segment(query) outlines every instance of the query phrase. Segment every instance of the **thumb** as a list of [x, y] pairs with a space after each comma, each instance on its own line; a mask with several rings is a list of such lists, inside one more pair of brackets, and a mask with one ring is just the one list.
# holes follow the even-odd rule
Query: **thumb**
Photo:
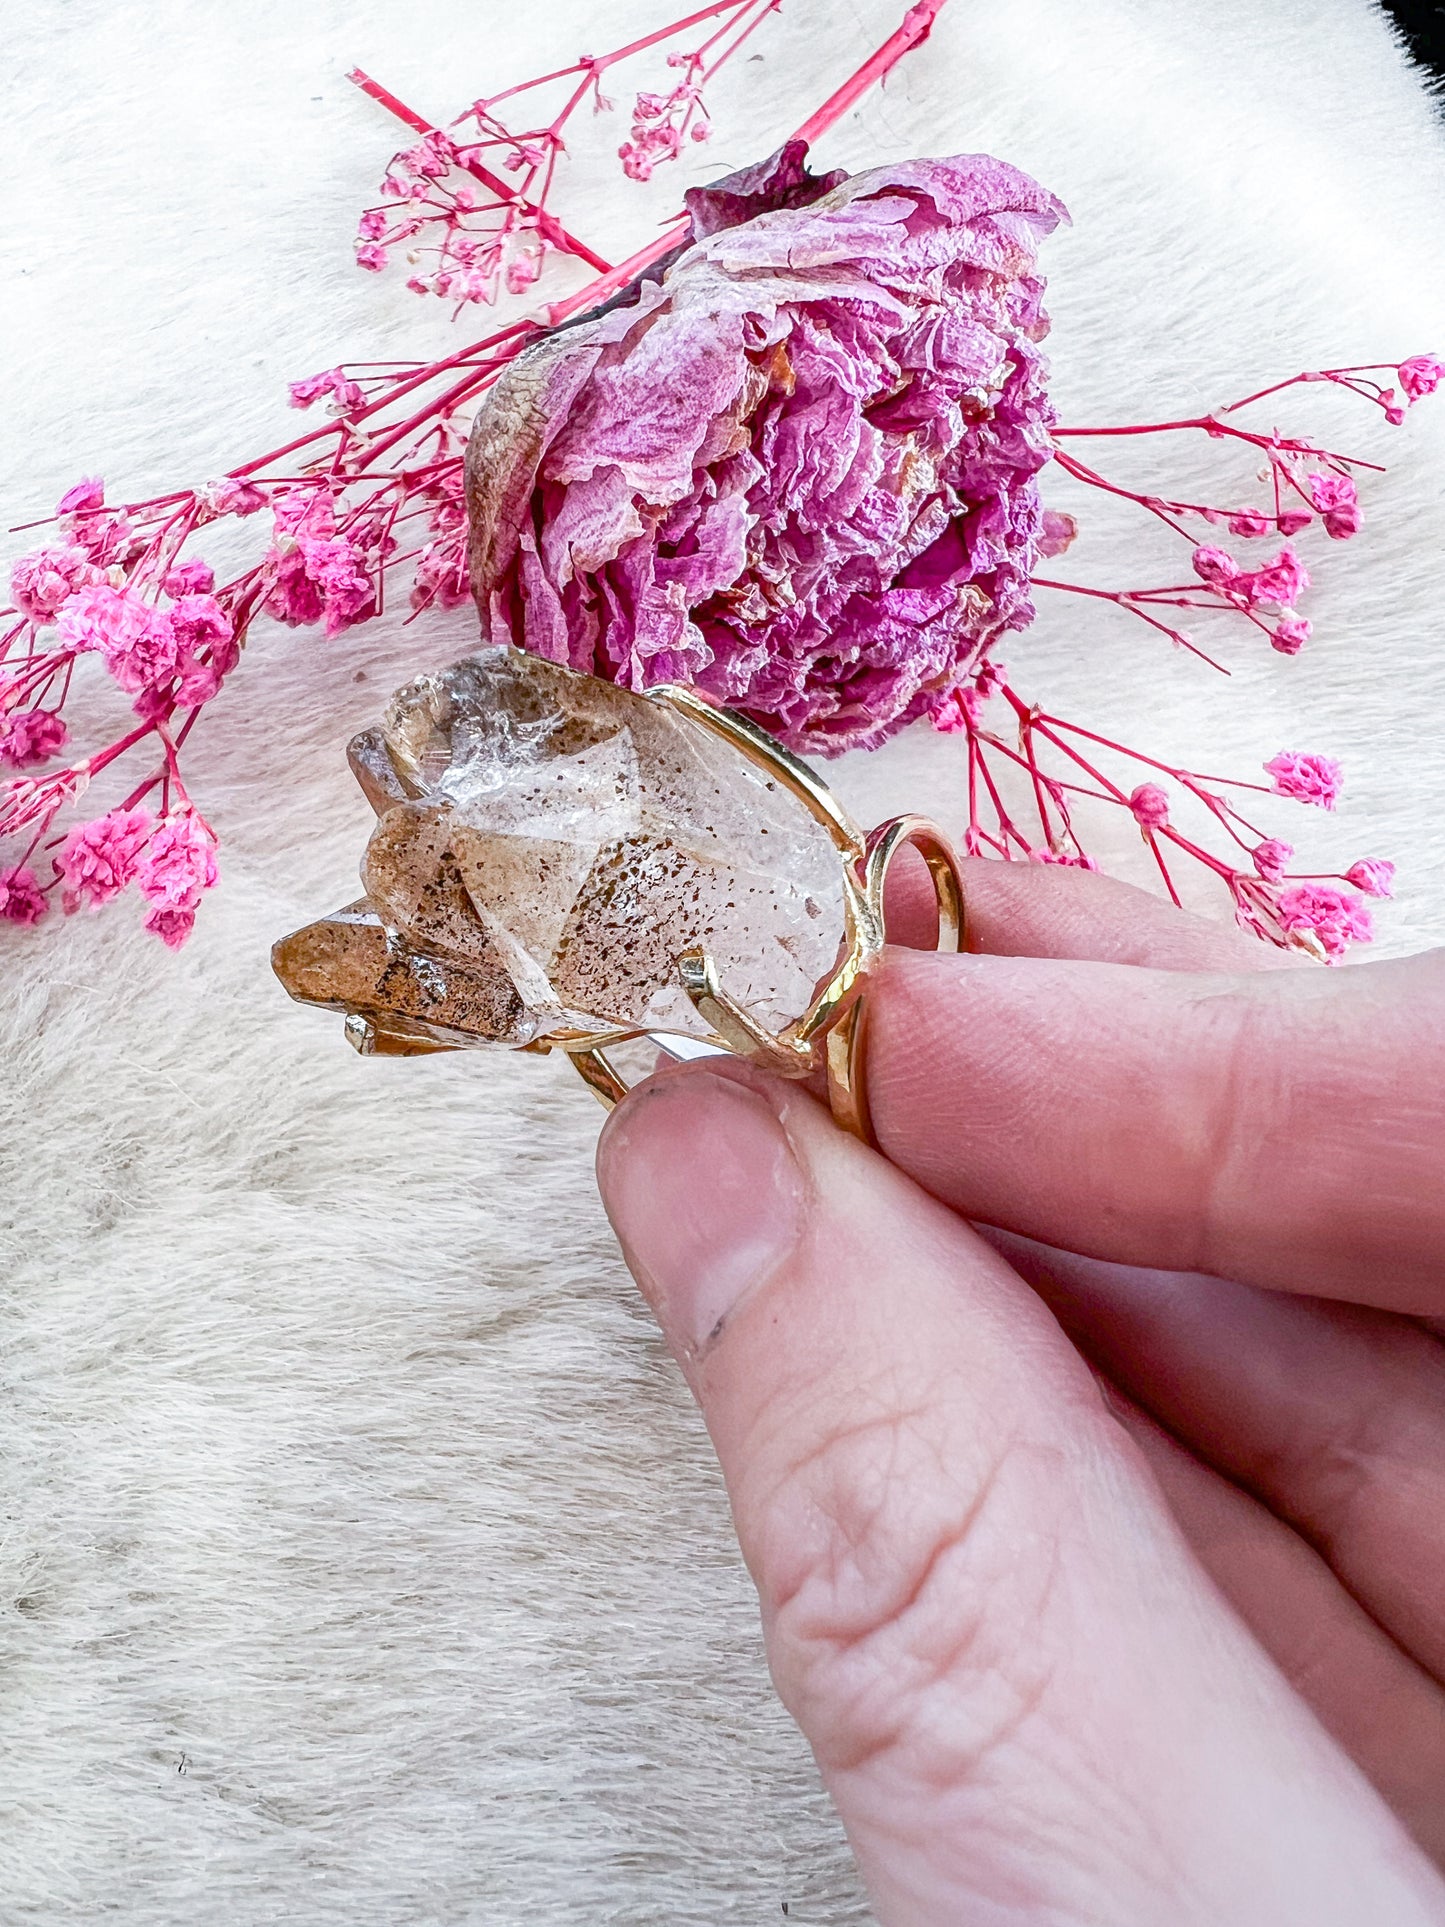
[[812, 1746], [885, 1924], [1212, 1923], [1284, 1927], [1390, 1919], [1394, 1926], [1445, 1919], [1445, 1891], [1365, 1782], [1335, 1749], [1192, 1563], [1142, 1462], [1043, 1304], [969, 1228], [875, 1155], [841, 1134], [805, 1092], [741, 1068], [696, 1065], [649, 1080], [613, 1114], [598, 1153], [602, 1194], [631, 1266], [699, 1400], [727, 1479], [737, 1532], [759, 1591], [773, 1679]]

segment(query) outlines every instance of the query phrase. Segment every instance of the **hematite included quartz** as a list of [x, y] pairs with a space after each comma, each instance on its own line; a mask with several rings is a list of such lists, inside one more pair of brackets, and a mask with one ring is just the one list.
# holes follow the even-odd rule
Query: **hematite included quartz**
[[507, 647], [489, 649], [397, 692], [380, 727], [353, 740], [350, 762], [379, 817], [362, 868], [368, 898], [277, 943], [274, 967], [293, 997], [377, 1019], [391, 1032], [444, 1042], [517, 1047], [555, 1037], [650, 1029], [705, 1036], [708, 1028], [679, 982], [678, 958], [698, 946], [711, 953], [725, 991], [773, 1033], [804, 1013], [836, 958], [844, 925], [839, 859], [829, 834], [787, 790], [702, 725], [650, 699]]

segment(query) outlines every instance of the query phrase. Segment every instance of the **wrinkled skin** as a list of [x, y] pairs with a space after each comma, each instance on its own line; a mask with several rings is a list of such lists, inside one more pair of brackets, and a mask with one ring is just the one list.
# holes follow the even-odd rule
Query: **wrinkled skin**
[[[876, 744], [937, 707], [996, 637], [1032, 620], [1029, 581], [1043, 531], [1036, 476], [1051, 454], [1036, 246], [1065, 216], [1060, 203], [1015, 169], [980, 155], [904, 163], [847, 179], [808, 182], [795, 148], [715, 189], [693, 211], [700, 238], [629, 303], [544, 339], [502, 375], [479, 414], [467, 460], [473, 584], [487, 641], [510, 642], [635, 689], [681, 680], [749, 713], [793, 748], [826, 754]], [[770, 177], [783, 204], [732, 225], [716, 225], [767, 199]]]
[[708, 1421], [759, 1597], [775, 1683], [813, 1747], [886, 1927], [1412, 1927], [1445, 1915], [1445, 1423], [1445, 951], [1331, 972], [1293, 963], [1117, 883], [1077, 871], [966, 864], [976, 956], [890, 951], [869, 996], [869, 1088], [881, 1155], [844, 1136], [809, 1095], [736, 1064], [683, 1066], [650, 1079], [615, 1111], [600, 1145], [599, 1176], [613, 1226]]

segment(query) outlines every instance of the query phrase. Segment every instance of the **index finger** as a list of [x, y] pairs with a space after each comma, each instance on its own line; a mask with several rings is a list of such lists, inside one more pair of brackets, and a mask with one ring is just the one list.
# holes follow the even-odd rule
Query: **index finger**
[[1214, 1273], [1273, 1287], [1438, 1316], [1445, 1303], [1445, 952], [1338, 971], [1308, 969], [1199, 974], [1110, 963], [1001, 956], [941, 956], [891, 949], [868, 996], [867, 1077], [874, 1132], [889, 1159], [962, 1214], [1082, 1254], [1127, 1264]]

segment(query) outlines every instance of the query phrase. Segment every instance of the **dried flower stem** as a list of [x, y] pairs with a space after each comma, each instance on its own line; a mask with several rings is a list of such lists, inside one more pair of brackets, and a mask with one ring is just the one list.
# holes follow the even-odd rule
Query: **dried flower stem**
[[[435, 128], [367, 74], [352, 75], [361, 88], [433, 146], [425, 166], [467, 173], [492, 195], [506, 231], [596, 267], [596, 277], [534, 318], [513, 322], [431, 363], [356, 364], [292, 386], [296, 406], [328, 396], [334, 419], [230, 468], [218, 482], [111, 507], [97, 482], [69, 490], [52, 518], [56, 538], [15, 565], [16, 619], [0, 630], [0, 765], [44, 759], [67, 740], [61, 714], [78, 655], [98, 652], [121, 687], [135, 695], [139, 720], [103, 748], [60, 769], [0, 782], [0, 920], [35, 922], [64, 883], [67, 909], [101, 904], [134, 882], [155, 906], [149, 925], [169, 943], [184, 941], [200, 891], [214, 880], [213, 835], [187, 794], [178, 754], [239, 658], [249, 624], [259, 611], [296, 626], [322, 622], [330, 636], [382, 612], [390, 573], [414, 565], [413, 610], [467, 599], [460, 462], [469, 414], [498, 373], [545, 329], [604, 300], [675, 246], [687, 229], [684, 213], [616, 266], [560, 224], [546, 207], [567, 118], [591, 96], [601, 108], [600, 75], [621, 62], [707, 21], [721, 24], [694, 52], [673, 59], [688, 75], [686, 112], [695, 109], [699, 88], [777, 8], [780, 0], [718, 0], [651, 34], [475, 104], [452, 127], [475, 121], [477, 138], [459, 143]], [[544, 150], [509, 184], [480, 157], [500, 148], [505, 168], [531, 137], [511, 134], [495, 120], [498, 106], [542, 85], [576, 76], [578, 84], [540, 138]], [[219, 519], [265, 511], [273, 516], [274, 536], [259, 561], [222, 585], [188, 548], [193, 538]], [[51, 834], [57, 816], [106, 769], [149, 743], [160, 759], [114, 810], [63, 837]], [[929, 0], [805, 126], [820, 133], [920, 38], [943, 0]], [[185, 822], [193, 860], [179, 887], [170, 825]], [[29, 867], [40, 850], [59, 851], [52, 876], [37, 878]], [[58, 617], [70, 630], [56, 647], [44, 647], [40, 633]], [[428, 539], [403, 548], [397, 531], [421, 521]], [[159, 825], [139, 806], [160, 789]], [[449, 222], [462, 205], [453, 192], [441, 213]], [[517, 293], [536, 276], [508, 282]]]

